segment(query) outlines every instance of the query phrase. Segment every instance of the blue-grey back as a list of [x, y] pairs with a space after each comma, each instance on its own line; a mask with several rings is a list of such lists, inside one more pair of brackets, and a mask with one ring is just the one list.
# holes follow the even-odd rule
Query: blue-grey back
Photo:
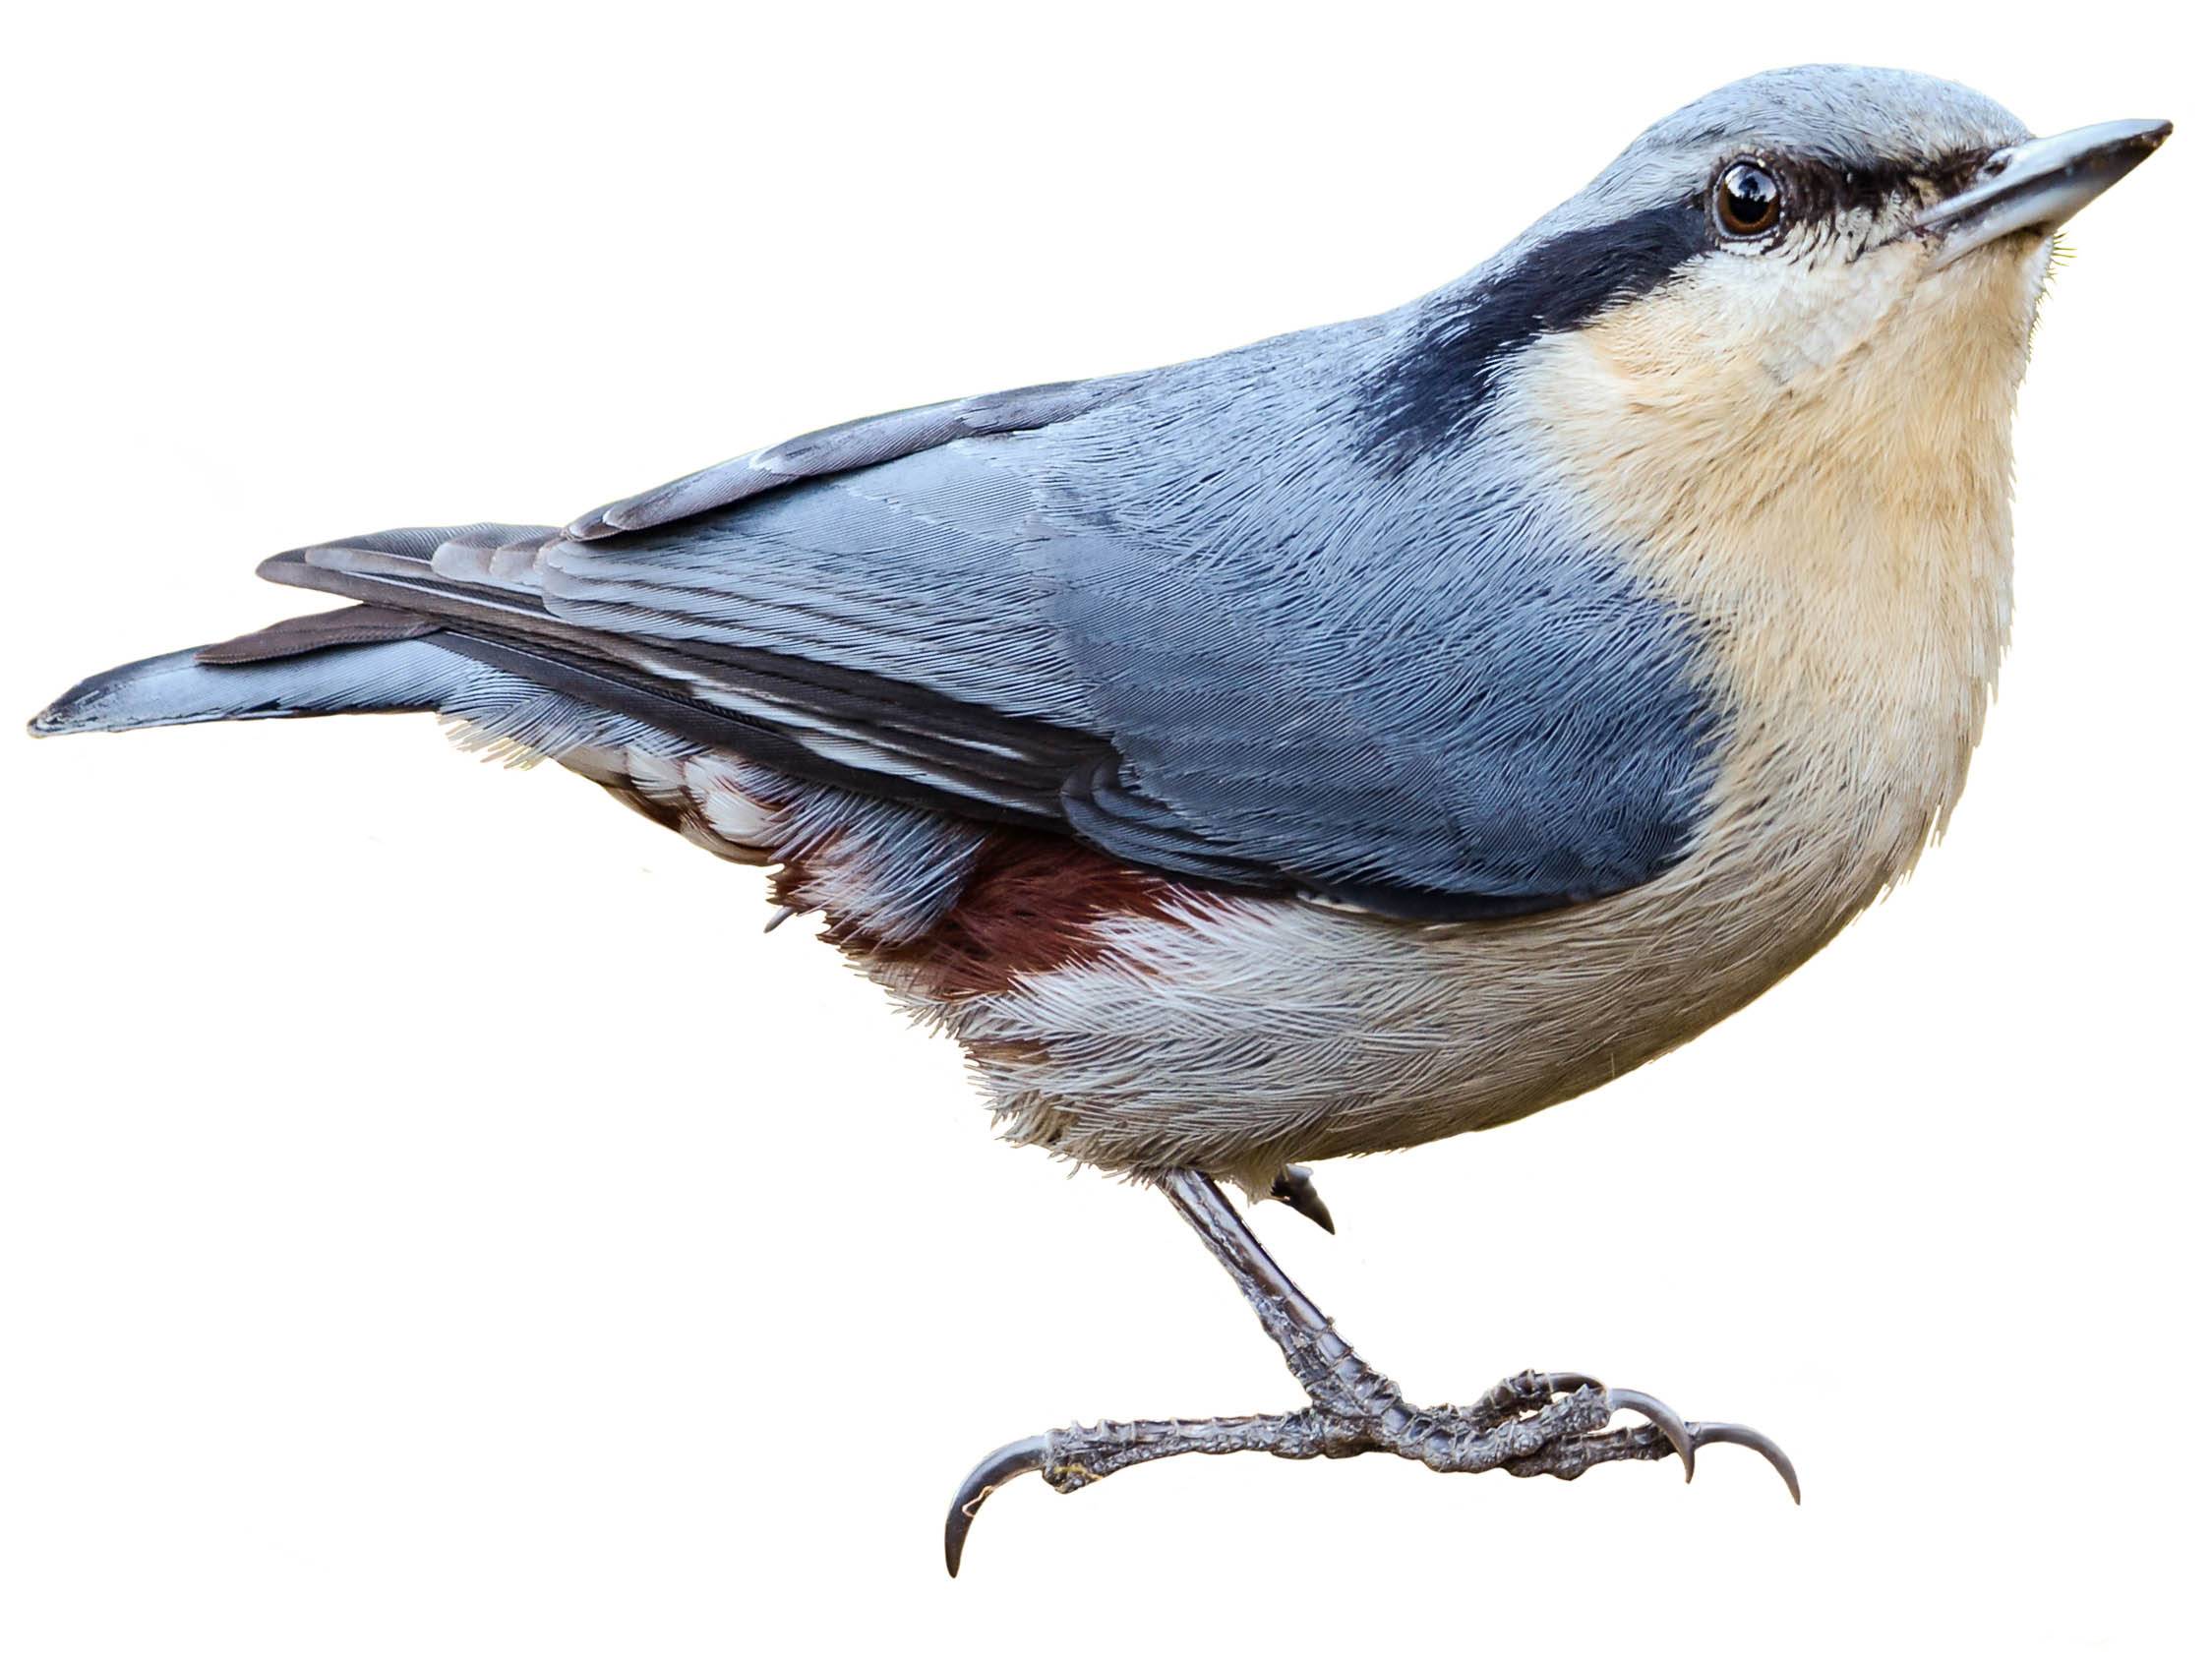
[[[1717, 719], [1701, 695], [1693, 633], [1524, 461], [1511, 434], [1468, 433], [1450, 466], [1396, 467], [1375, 454], [1366, 389], [1408, 341], [1410, 312], [1309, 331], [1125, 381], [1102, 403], [1034, 430], [973, 438], [781, 489], [656, 529], [556, 548], [545, 563], [548, 608], [577, 624], [795, 655], [966, 704], [984, 716], [983, 741], [1030, 753], [1034, 721], [1102, 740], [1058, 790], [1067, 824], [1086, 840], [1151, 867], [1237, 882], [1298, 888], [1405, 915], [1508, 914], [1611, 892], [1648, 878], [1683, 850], [1708, 789]], [[869, 738], [841, 728], [819, 746], [849, 765]], [[869, 764], [900, 769], [897, 735], [880, 735]]]

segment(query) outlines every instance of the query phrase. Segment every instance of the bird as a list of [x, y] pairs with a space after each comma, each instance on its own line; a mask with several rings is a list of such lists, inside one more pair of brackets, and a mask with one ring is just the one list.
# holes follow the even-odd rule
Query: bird
[[1584, 1093], [1699, 1035], [1793, 972], [1911, 867], [1957, 802], [2009, 631], [2011, 416], [2060, 226], [2166, 141], [2169, 122], [2112, 121], [2042, 138], [1978, 91], [1907, 71], [1815, 64], [1752, 75], [1658, 119], [1582, 189], [1469, 272], [1395, 309], [1162, 368], [1002, 391], [874, 416], [771, 444], [554, 525], [494, 522], [353, 535], [278, 554], [260, 572], [341, 604], [85, 680], [31, 721], [34, 735], [371, 712], [434, 712], [466, 748], [558, 763], [722, 859], [767, 868], [774, 924], [801, 913], [900, 1005], [957, 1039], [1004, 1138], [1158, 1190], [1234, 1280], [1306, 1396], [1285, 1413], [1081, 1424], [1008, 1443], [959, 1484], [943, 1529], [951, 1572], [989, 1492], [1028, 1472], [1068, 1493], [1133, 1466], [1186, 1453], [1396, 1454], [1439, 1471], [1556, 1476], [1741, 1445], [1800, 1485], [1779, 1444], [1577, 1370], [1522, 1371], [1465, 1405], [1416, 1405], [1282, 1272], [1237, 1205], [1277, 1201], [1333, 1231], [1311, 1165], [1501, 1126]]

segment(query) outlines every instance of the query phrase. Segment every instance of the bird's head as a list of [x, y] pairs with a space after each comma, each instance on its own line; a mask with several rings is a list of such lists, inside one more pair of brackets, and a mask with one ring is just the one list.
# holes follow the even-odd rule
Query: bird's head
[[1587, 186], [1476, 270], [1416, 307], [1395, 384], [1383, 388], [1380, 439], [1401, 460], [1486, 420], [1500, 395], [1520, 388], [1518, 423], [1648, 416], [1636, 442], [1686, 443], [1693, 469], [1710, 468], [1718, 443], [1788, 437], [1768, 423], [1788, 418], [1809, 452], [1892, 445], [1898, 408], [1915, 406], [1936, 432], [2008, 414], [2058, 226], [2154, 150], [2171, 130], [2165, 121], [2118, 121], [2036, 140], [2011, 113], [1970, 89], [1911, 72], [1810, 65], [1761, 74], [1720, 89], [1652, 125]]
[[1614, 340], [1667, 380], [1760, 381], [1780, 394], [1841, 389], [1855, 376], [1873, 396], [1946, 385], [1970, 395], [2012, 391], [2058, 227], [2155, 149], [2171, 129], [2164, 121], [2114, 121], [2036, 141], [2011, 113], [1972, 89], [1917, 74], [1844, 67], [1807, 67], [1759, 75], [1715, 91], [1651, 127], [1587, 188], [1546, 220], [1528, 251], [1539, 265], [1577, 248], [1617, 286], [1596, 304]]

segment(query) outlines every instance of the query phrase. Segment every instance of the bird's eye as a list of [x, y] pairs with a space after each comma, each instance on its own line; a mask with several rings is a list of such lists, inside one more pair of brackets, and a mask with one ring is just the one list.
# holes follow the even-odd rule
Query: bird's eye
[[1755, 161], [1738, 160], [1724, 168], [1713, 187], [1713, 209], [1719, 228], [1728, 236], [1740, 238], [1759, 236], [1774, 228], [1780, 218], [1782, 190], [1777, 177], [1765, 167]]

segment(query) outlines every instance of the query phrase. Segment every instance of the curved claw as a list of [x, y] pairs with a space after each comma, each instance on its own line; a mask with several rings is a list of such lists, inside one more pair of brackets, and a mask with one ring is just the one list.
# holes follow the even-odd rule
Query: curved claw
[[1646, 1417], [1659, 1429], [1683, 1463], [1686, 1483], [1694, 1477], [1696, 1450], [1699, 1442], [1679, 1414], [1663, 1402], [1640, 1391], [1616, 1388], [1605, 1391], [1606, 1401], [1611, 1408], [1633, 1410]]
[[1749, 1448], [1764, 1456], [1782, 1478], [1795, 1504], [1802, 1504], [1799, 1482], [1791, 1459], [1774, 1441], [1763, 1433], [1744, 1425], [1732, 1423], [1694, 1423], [1687, 1425], [1692, 1445], [1728, 1444]]
[[982, 1503], [1000, 1486], [1023, 1473], [1043, 1470], [1049, 1458], [1048, 1438], [1036, 1435], [1007, 1445], [987, 1455], [964, 1479], [947, 1513], [944, 1534], [944, 1556], [948, 1575], [957, 1577], [967, 1533]]
[[1336, 1231], [1333, 1216], [1316, 1190], [1310, 1166], [1289, 1163], [1275, 1177], [1270, 1196], [1333, 1235]]

